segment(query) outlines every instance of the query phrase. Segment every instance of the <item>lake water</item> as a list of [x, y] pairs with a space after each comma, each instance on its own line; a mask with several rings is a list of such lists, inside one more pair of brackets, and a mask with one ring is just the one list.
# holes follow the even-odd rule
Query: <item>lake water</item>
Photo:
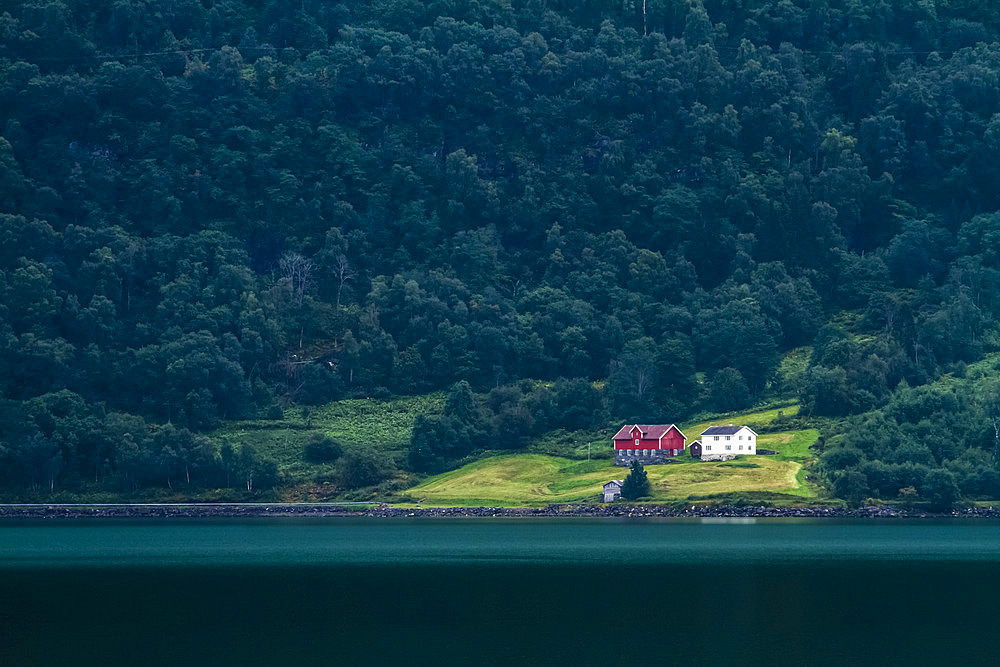
[[51, 523], [0, 523], [0, 665], [340, 665], [344, 664], [527, 665], [555, 664], [608, 665], [723, 664], [732, 665], [997, 664], [1000, 654], [1000, 523], [980, 521], [687, 520], [616, 521], [610, 520], [283, 520], [82, 521]]

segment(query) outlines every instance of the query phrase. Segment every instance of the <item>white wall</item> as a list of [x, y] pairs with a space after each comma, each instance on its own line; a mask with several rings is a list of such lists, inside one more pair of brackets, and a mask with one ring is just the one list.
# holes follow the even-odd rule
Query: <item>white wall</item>
[[743, 427], [737, 433], [730, 436], [718, 435], [701, 436], [703, 448], [703, 455], [737, 455], [756, 454], [756, 436], [748, 427]]

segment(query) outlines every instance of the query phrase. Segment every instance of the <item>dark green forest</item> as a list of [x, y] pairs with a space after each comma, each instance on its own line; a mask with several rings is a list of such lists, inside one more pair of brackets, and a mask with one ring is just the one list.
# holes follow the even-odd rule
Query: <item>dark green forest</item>
[[[406, 466], [418, 472], [444, 469], [484, 440], [515, 449], [541, 430], [592, 427], [629, 420], [677, 421], [700, 411], [734, 411], [779, 396], [796, 396], [806, 417], [828, 419], [819, 469], [832, 493], [846, 499], [916, 497], [947, 507], [959, 499], [1000, 497], [1000, 334], [1000, 6], [975, 0], [392, 0], [340, 2], [256, 0], [33, 0], [0, 3], [0, 484], [11, 493], [227, 486], [256, 475], [259, 489], [280, 481], [252, 449], [220, 451], [204, 434], [225, 420], [278, 417], [287, 407], [452, 388], [445, 414], [419, 419]], [[775, 375], [784, 352], [812, 347], [808, 368], [791, 384]]]

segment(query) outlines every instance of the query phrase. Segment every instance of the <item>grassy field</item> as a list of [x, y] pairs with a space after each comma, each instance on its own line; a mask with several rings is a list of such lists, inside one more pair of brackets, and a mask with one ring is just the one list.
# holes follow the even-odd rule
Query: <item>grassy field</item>
[[[537, 438], [525, 449], [515, 454], [485, 458], [447, 473], [430, 478], [402, 492], [429, 505], [533, 505], [596, 500], [602, 484], [610, 479], [623, 477], [628, 471], [612, 466], [610, 441], [615, 429], [548, 432]], [[332, 494], [323, 483], [333, 477], [335, 465], [306, 463], [302, 451], [313, 434], [320, 433], [340, 441], [346, 451], [376, 451], [402, 465], [415, 419], [420, 414], [441, 414], [446, 396], [441, 392], [422, 396], [398, 397], [389, 400], [361, 399], [345, 400], [318, 407], [288, 409], [281, 419], [230, 422], [212, 435], [220, 443], [227, 442], [237, 448], [249, 443], [263, 456], [275, 461], [288, 482], [288, 499], [312, 499], [312, 494]], [[760, 434], [759, 447], [781, 451], [779, 456], [762, 456], [722, 463], [694, 461], [685, 455], [678, 464], [648, 467], [654, 499], [661, 501], [726, 499], [727, 494], [763, 494], [780, 501], [815, 497], [816, 489], [806, 481], [803, 467], [812, 459], [808, 448], [818, 437], [816, 430]], [[778, 415], [794, 416], [799, 409], [795, 404], [701, 420], [682, 425], [689, 442], [708, 426], [734, 422], [765, 430]], [[398, 472], [394, 485], [401, 490], [416, 481], [411, 473]]]
[[[800, 407], [796, 404], [789, 404], [784, 406], [754, 412], [734, 413], [730, 415], [715, 416], [711, 419], [680, 425], [681, 430], [687, 437], [687, 445], [699, 438], [701, 432], [712, 426], [723, 426], [731, 423], [748, 426], [757, 432], [766, 427], [773, 421], [779, 417], [779, 413], [783, 416], [788, 417], [797, 416]], [[771, 449], [765, 445], [765, 448]]]
[[404, 456], [416, 416], [422, 414], [440, 414], [444, 407], [445, 393], [439, 392], [420, 396], [397, 397], [390, 400], [354, 399], [340, 401], [317, 407], [288, 409], [281, 420], [261, 420], [230, 422], [212, 434], [219, 443], [228, 442], [237, 448], [244, 444], [252, 444], [262, 456], [275, 460], [280, 471], [293, 478], [327, 472], [326, 467], [303, 462], [303, 450], [312, 434], [321, 433], [340, 441], [346, 451], [370, 450], [389, 455], [399, 463]]
[[[612, 437], [618, 431], [618, 426], [596, 430], [579, 430], [573, 431], [555, 430], [537, 437], [524, 449], [525, 453], [552, 455], [576, 459], [610, 459], [612, 455], [610, 445]], [[702, 419], [679, 425], [682, 431], [687, 437], [688, 444], [697, 438], [700, 433], [710, 426], [717, 425], [725, 425], [731, 422], [747, 425], [756, 430], [767, 428], [770, 423], [779, 416], [792, 417], [798, 414], [799, 406], [794, 402], [762, 410], [724, 415], [715, 415], [710, 419]]]
[[[428, 479], [407, 491], [408, 495], [418, 499], [426, 506], [486, 505], [491, 506], [540, 506], [552, 503], [597, 501], [603, 483], [615, 478], [621, 479], [628, 472], [606, 460], [577, 461], [563, 457], [523, 454], [488, 458]], [[653, 501], [704, 500], [721, 499], [738, 494], [792, 502], [816, 497], [816, 488], [802, 477], [803, 466], [810, 458], [809, 446], [818, 439], [818, 431], [808, 430], [761, 435], [758, 446], [781, 451], [778, 456], [744, 456], [728, 462], [704, 462], [682, 457], [679, 464], [646, 467], [652, 487]]]

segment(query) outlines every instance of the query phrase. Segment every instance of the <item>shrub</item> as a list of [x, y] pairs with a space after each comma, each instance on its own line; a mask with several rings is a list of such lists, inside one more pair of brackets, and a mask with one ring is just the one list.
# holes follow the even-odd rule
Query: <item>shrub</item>
[[391, 476], [393, 469], [392, 462], [369, 453], [350, 453], [341, 458], [338, 464], [337, 480], [341, 487], [348, 489], [356, 489], [374, 485]]
[[317, 433], [312, 435], [304, 450], [304, 457], [306, 461], [317, 464], [333, 462], [340, 458], [343, 452], [342, 446], [336, 441], [331, 438], [320, 433]]

